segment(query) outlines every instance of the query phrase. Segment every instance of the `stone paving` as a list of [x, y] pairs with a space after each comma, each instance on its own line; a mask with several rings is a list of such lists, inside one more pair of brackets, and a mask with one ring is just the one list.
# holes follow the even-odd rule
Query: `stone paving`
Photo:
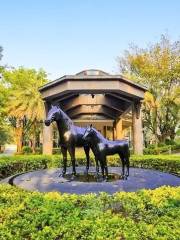
[[4, 152], [0, 154], [0, 157], [3, 156], [1, 157], [5, 156], [9, 156], [14, 155], [14, 154], [17, 150], [17, 146], [13, 144], [6, 144], [5, 147], [5, 151]]
[[[80, 194], [93, 193], [106, 192], [110, 194], [120, 191], [124, 191], [129, 192], [136, 191], [140, 189], [154, 189], [158, 187], [166, 185], [173, 186], [180, 186], [180, 178], [176, 176], [170, 174], [157, 171], [153, 170], [136, 168], [130, 168], [130, 175], [127, 180], [118, 179], [113, 181], [107, 182], [85, 182], [74, 180], [70, 180], [59, 176], [62, 170], [60, 169], [49, 169], [31, 172], [23, 174], [16, 176], [13, 180], [13, 184], [22, 188], [32, 191], [48, 192], [52, 191], [56, 191], [64, 193], [73, 193]], [[121, 169], [117, 167], [109, 167], [109, 173], [119, 174]], [[83, 173], [85, 168], [83, 167], [77, 167], [77, 173]], [[90, 167], [90, 172], [94, 173], [95, 169]], [[7, 182], [9, 178], [0, 182]], [[68, 168], [68, 172], [71, 173], [71, 168]]]

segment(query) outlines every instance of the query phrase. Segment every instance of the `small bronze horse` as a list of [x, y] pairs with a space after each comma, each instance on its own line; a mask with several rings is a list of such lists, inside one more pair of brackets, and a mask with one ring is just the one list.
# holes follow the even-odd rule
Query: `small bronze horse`
[[[120, 140], [112, 141], [108, 140], [105, 138], [94, 128], [91, 126], [87, 128], [84, 134], [83, 139], [87, 141], [91, 146], [92, 150], [96, 157], [99, 161], [101, 165], [102, 172], [103, 178], [109, 179], [108, 178], [108, 172], [106, 156], [109, 155], [119, 154], [119, 156], [122, 162], [122, 178], [126, 180], [129, 175], [129, 156], [130, 158], [129, 146], [128, 142], [125, 140]], [[104, 171], [105, 169], [105, 173], [106, 177], [104, 177]], [[125, 172], [125, 168], [126, 166], [126, 170]]]
[[[72, 169], [73, 167], [72, 174], [74, 175], [76, 174], [75, 163], [75, 147], [84, 147], [84, 149], [86, 156], [87, 161], [86, 170], [86, 174], [88, 174], [89, 166], [89, 158], [90, 144], [87, 144], [87, 143], [83, 138], [86, 128], [78, 127], [80, 126], [75, 126], [72, 121], [67, 115], [67, 114], [62, 111], [58, 106], [51, 106], [51, 108], [48, 113], [47, 115], [47, 119], [45, 121], [45, 125], [48, 126], [54, 121], [56, 121], [59, 133], [60, 141], [61, 151], [63, 155], [63, 167], [62, 176], [66, 174], [67, 160], [67, 150], [69, 153], [71, 158], [72, 164]], [[96, 173], [98, 176], [99, 168], [98, 161], [97, 161], [95, 156], [96, 166]]]

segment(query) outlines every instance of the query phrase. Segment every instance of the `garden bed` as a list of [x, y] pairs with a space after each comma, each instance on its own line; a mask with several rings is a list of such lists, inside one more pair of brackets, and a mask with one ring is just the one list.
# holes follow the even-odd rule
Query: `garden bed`
[[142, 190], [136, 193], [127, 193], [121, 192], [111, 196], [103, 193], [98, 196], [93, 194], [77, 196], [79, 195], [58, 194], [54, 192], [45, 194], [34, 192], [29, 192], [7, 185], [0, 185], [0, 239], [8, 240], [21, 239], [52, 239], [57, 240], [61, 239], [65, 240], [74, 239], [101, 240], [105, 239], [112, 240], [122, 240], [147, 239], [151, 240], [158, 239], [175, 240], [179, 239], [180, 219], [180, 188], [163, 187], [155, 190]]
[[[61, 240], [78, 239], [101, 240], [106, 239], [113, 240], [117, 239], [119, 240], [150, 239], [148, 240], [160, 239], [175, 240], [179, 238], [180, 220], [180, 187], [162, 187], [155, 190], [142, 190], [135, 193], [130, 193], [120, 192], [111, 196], [104, 193], [97, 195], [93, 194], [83, 195], [78, 195], [60, 194], [55, 192], [51, 193], [42, 193], [26, 191], [16, 187], [5, 184], [0, 184], [0, 239], [6, 240], [23, 239], [48, 239]], [[62, 166], [62, 156], [58, 155], [51, 156], [37, 155], [27, 155], [9, 157], [0, 157], [0, 177], [4, 178], [17, 173], [42, 169]], [[179, 156], [160, 155], [154, 156], [148, 155], [146, 156], [131, 156], [131, 166], [156, 169], [173, 173], [178, 175], [180, 168], [180, 160]], [[110, 157], [107, 162], [111, 166], [119, 166], [119, 161], [117, 157]], [[85, 157], [78, 155], [77, 162], [80, 166], [85, 164]], [[68, 159], [68, 165], [70, 165], [70, 159]], [[91, 164], [95, 163], [91, 158]]]

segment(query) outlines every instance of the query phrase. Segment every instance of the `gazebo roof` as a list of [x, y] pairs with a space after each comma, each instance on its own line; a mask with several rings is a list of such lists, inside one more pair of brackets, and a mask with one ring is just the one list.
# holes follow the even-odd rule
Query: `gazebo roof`
[[74, 75], [66, 75], [58, 79], [48, 83], [40, 88], [39, 90], [41, 93], [44, 100], [48, 103], [58, 103], [65, 112], [73, 119], [78, 119], [87, 116], [87, 120], [89, 115], [99, 116], [99, 119], [116, 119], [121, 116], [126, 112], [132, 107], [133, 102], [140, 102], [144, 97], [144, 93], [148, 90], [144, 87], [127, 79], [121, 75], [111, 75], [103, 71], [95, 69], [88, 69], [80, 72]]
[[44, 85], [45, 86], [40, 87], [39, 91], [42, 92], [42, 91], [58, 84], [64, 81], [71, 80], [87, 80], [85, 79], [91, 80], [92, 78], [92, 80], [96, 79], [97, 81], [106, 80], [119, 80], [123, 82], [125, 82], [131, 85], [141, 89], [145, 91], [147, 91], [147, 88], [128, 79], [121, 75], [112, 75], [105, 72], [101, 70], [95, 69], [87, 69], [89, 70], [84, 70], [74, 75], [65, 75]]

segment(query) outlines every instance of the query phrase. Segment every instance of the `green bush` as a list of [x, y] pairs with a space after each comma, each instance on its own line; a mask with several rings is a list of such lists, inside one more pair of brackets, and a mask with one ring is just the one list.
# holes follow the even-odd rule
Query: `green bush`
[[176, 142], [174, 140], [166, 139], [165, 142], [166, 145], [176, 145]]
[[180, 188], [162, 187], [155, 190], [142, 190], [135, 193], [129, 193], [121, 192], [117, 193], [112, 196], [102, 193], [98, 195], [93, 194], [81, 195], [76, 195], [60, 194], [55, 192], [49, 193], [28, 192], [8, 185], [0, 184], [0, 239], [5, 240], [21, 240], [19, 239], [43, 240], [47, 239], [52, 240], [95, 240], [102, 240], [106, 239], [111, 240], [148, 240], [154, 240], [158, 239], [175, 240], [179, 239], [180, 219]]
[[[21, 154], [17, 153], [16, 155], [31, 154], [33, 152], [31, 147], [27, 146], [24, 146], [22, 149], [22, 153]], [[34, 155], [37, 155], [42, 154], [42, 146], [37, 148], [36, 147]], [[53, 148], [53, 154], [60, 154], [61, 152], [60, 148]]]
[[31, 154], [33, 152], [31, 147], [27, 146], [23, 146], [22, 151], [23, 154]]
[[171, 145], [171, 149], [174, 150], [180, 150], [180, 144], [175, 143], [177, 144], [173, 145]]
[[166, 146], [166, 143], [158, 143], [158, 147], [162, 147]]
[[[15, 155], [17, 156], [5, 156], [0, 158], [0, 179], [7, 177], [11, 175], [23, 172], [41, 169], [55, 167], [62, 167], [63, 163], [62, 159], [62, 155], [53, 155], [49, 156], [43, 155], [19, 155], [21, 156]], [[140, 156], [132, 155], [130, 159], [130, 165], [133, 167], [147, 168], [159, 170], [172, 173], [180, 176], [180, 156], [176, 155], [144, 155]], [[115, 155], [108, 157], [108, 166], [120, 166], [121, 162], [118, 156]], [[86, 165], [86, 160], [84, 155], [77, 154], [77, 159], [76, 161], [77, 165]], [[68, 156], [67, 166], [71, 166], [70, 156]], [[90, 164], [93, 165], [95, 164], [93, 157], [91, 156]]]
[[37, 148], [35, 150], [36, 155], [37, 154], [42, 154], [42, 146]]
[[60, 154], [61, 152], [60, 148], [53, 148], [53, 154]]
[[0, 158], [0, 179], [19, 173], [29, 171], [46, 168], [48, 167], [48, 164], [52, 162], [52, 157], [43, 155], [17, 155], [13, 156], [4, 156]]
[[131, 161], [131, 166], [133, 167], [146, 168], [158, 170], [165, 172], [167, 172], [180, 176], [180, 156], [176, 155], [147, 155], [139, 156], [133, 155]]
[[154, 144], [151, 144], [149, 145], [148, 146], [149, 149], [153, 149], [158, 145]]
[[162, 146], [156, 147], [153, 145], [149, 145], [148, 148], [144, 148], [143, 152], [144, 154], [148, 154], [152, 155], [152, 154], [156, 155], [158, 154], [165, 153], [176, 150], [180, 150], [180, 144], [171, 145], [161, 144], [161, 145]]
[[[154, 190], [142, 190], [135, 193], [127, 193], [123, 192], [117, 193], [112, 196], [102, 193], [98, 196], [94, 194], [80, 195], [82, 196], [54, 193], [56, 192], [43, 194], [35, 192], [30, 192], [4, 184], [0, 184], [0, 239], [4, 240], [25, 239], [52, 239], [56, 240], [60, 239], [65, 240], [74, 239], [93, 239], [102, 240], [107, 239], [111, 240], [118, 239], [124, 240], [149, 239], [149, 240], [160, 239], [174, 240], [179, 239], [180, 219], [180, 188], [164, 187]], [[16, 173], [46, 168], [62, 166], [62, 155], [56, 155], [49, 156], [41, 155], [23, 155], [19, 156], [0, 157], [0, 177], [3, 178]], [[131, 166], [136, 167], [151, 168], [173, 173], [180, 175], [180, 157], [175, 155], [153, 155], [135, 156], [131, 156]], [[108, 157], [108, 166], [120, 166], [120, 161], [116, 155]], [[85, 157], [81, 152], [77, 152], [77, 164], [82, 165], [86, 164]], [[71, 165], [70, 159], [68, 155], [68, 165]], [[91, 164], [94, 164], [94, 162], [91, 154]]]

